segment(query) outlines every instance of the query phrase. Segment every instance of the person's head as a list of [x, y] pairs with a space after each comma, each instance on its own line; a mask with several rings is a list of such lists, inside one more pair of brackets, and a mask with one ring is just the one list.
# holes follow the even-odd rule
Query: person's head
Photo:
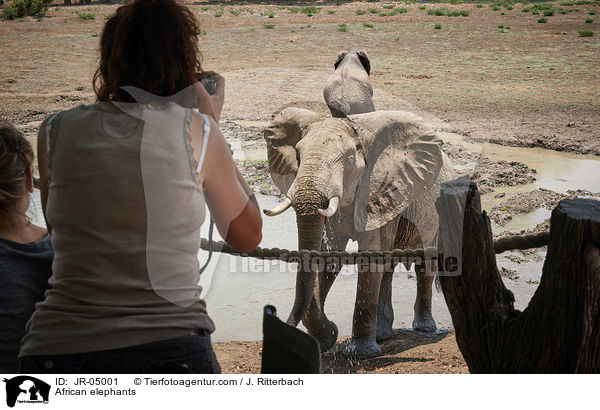
[[117, 101], [132, 102], [134, 101], [120, 86], [133, 86], [158, 96], [170, 96], [198, 81], [198, 74], [202, 71], [199, 58], [198, 39], [200, 32], [199, 23], [189, 9], [175, 0], [134, 0], [130, 3], [119, 7], [116, 12], [106, 23], [102, 33], [100, 44], [100, 64], [94, 76], [94, 88], [98, 101]]
[[31, 166], [34, 158], [32, 147], [20, 131], [8, 122], [0, 120], [0, 228], [5, 228], [13, 226], [22, 218], [27, 219], [26, 213], [29, 202], [29, 193], [33, 192], [33, 179]]

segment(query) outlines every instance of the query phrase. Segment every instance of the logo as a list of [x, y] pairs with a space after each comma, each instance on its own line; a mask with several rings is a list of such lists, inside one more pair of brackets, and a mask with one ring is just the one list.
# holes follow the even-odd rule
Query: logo
[[48, 403], [50, 390], [51, 386], [42, 380], [29, 376], [19, 376], [9, 379], [4, 378], [6, 393], [6, 400], [8, 407], [14, 407], [16, 403]]

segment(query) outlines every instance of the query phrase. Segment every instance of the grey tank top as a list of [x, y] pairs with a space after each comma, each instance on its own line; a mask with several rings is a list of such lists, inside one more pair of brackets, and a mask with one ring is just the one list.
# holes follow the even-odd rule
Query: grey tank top
[[157, 105], [97, 103], [58, 113], [53, 120], [49, 135], [50, 179], [46, 215], [52, 230], [52, 243], [55, 253], [50, 282], [52, 286], [28, 323], [20, 355], [66, 354], [113, 349], [183, 336], [199, 328], [214, 332], [214, 324], [207, 314], [205, 302], [200, 298], [198, 250], [200, 246], [200, 229], [205, 217], [205, 204], [197, 173], [202, 165], [210, 123], [206, 115], [202, 156], [197, 165], [193, 159], [189, 133], [192, 111], [173, 103]]

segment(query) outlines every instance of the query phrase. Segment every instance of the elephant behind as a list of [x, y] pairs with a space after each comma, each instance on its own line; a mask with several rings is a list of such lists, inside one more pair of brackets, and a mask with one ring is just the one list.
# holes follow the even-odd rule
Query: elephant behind
[[348, 52], [342, 50], [338, 55], [334, 64], [335, 71], [328, 77], [323, 92], [323, 96], [330, 110], [333, 117], [341, 118], [351, 114], [356, 114], [376, 111], [372, 100], [373, 90], [370, 80], [371, 62], [365, 50]]

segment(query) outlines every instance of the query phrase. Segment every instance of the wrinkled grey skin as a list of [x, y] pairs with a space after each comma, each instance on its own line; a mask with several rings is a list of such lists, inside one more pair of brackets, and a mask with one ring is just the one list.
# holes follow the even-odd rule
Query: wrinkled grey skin
[[324, 99], [330, 109], [332, 116], [340, 118], [352, 114], [366, 113], [376, 111], [372, 99], [373, 93], [373, 89], [369, 79], [371, 66], [369, 58], [365, 50], [348, 52], [343, 51], [339, 53], [334, 64], [335, 72], [330, 75], [327, 80], [323, 92]]
[[[275, 183], [290, 200], [296, 213], [299, 249], [324, 250], [323, 232], [333, 250], [344, 250], [350, 238], [357, 241], [361, 250], [389, 250], [393, 248], [426, 247], [436, 244], [438, 221], [435, 203], [442, 182], [453, 179], [453, 170], [434, 133], [420, 118], [407, 112], [383, 111], [354, 115], [344, 118], [326, 118], [311, 111], [298, 108], [288, 108], [279, 113], [264, 133], [268, 149], [270, 173]], [[376, 356], [382, 352], [377, 342], [393, 336], [392, 325], [391, 283], [393, 268], [374, 263], [359, 268], [352, 336], [340, 349], [341, 354], [360, 358]], [[337, 340], [337, 327], [325, 316], [324, 305], [328, 291], [342, 266], [332, 263], [323, 271], [302, 268], [298, 270], [295, 302], [287, 322], [295, 326], [302, 320], [309, 333], [318, 339], [323, 352], [331, 348]], [[417, 267], [417, 294], [413, 327], [418, 330], [432, 331], [436, 328], [431, 312], [432, 273], [429, 266], [422, 264]], [[340, 196], [338, 210], [328, 219], [316, 210], [326, 208], [334, 196]]]

